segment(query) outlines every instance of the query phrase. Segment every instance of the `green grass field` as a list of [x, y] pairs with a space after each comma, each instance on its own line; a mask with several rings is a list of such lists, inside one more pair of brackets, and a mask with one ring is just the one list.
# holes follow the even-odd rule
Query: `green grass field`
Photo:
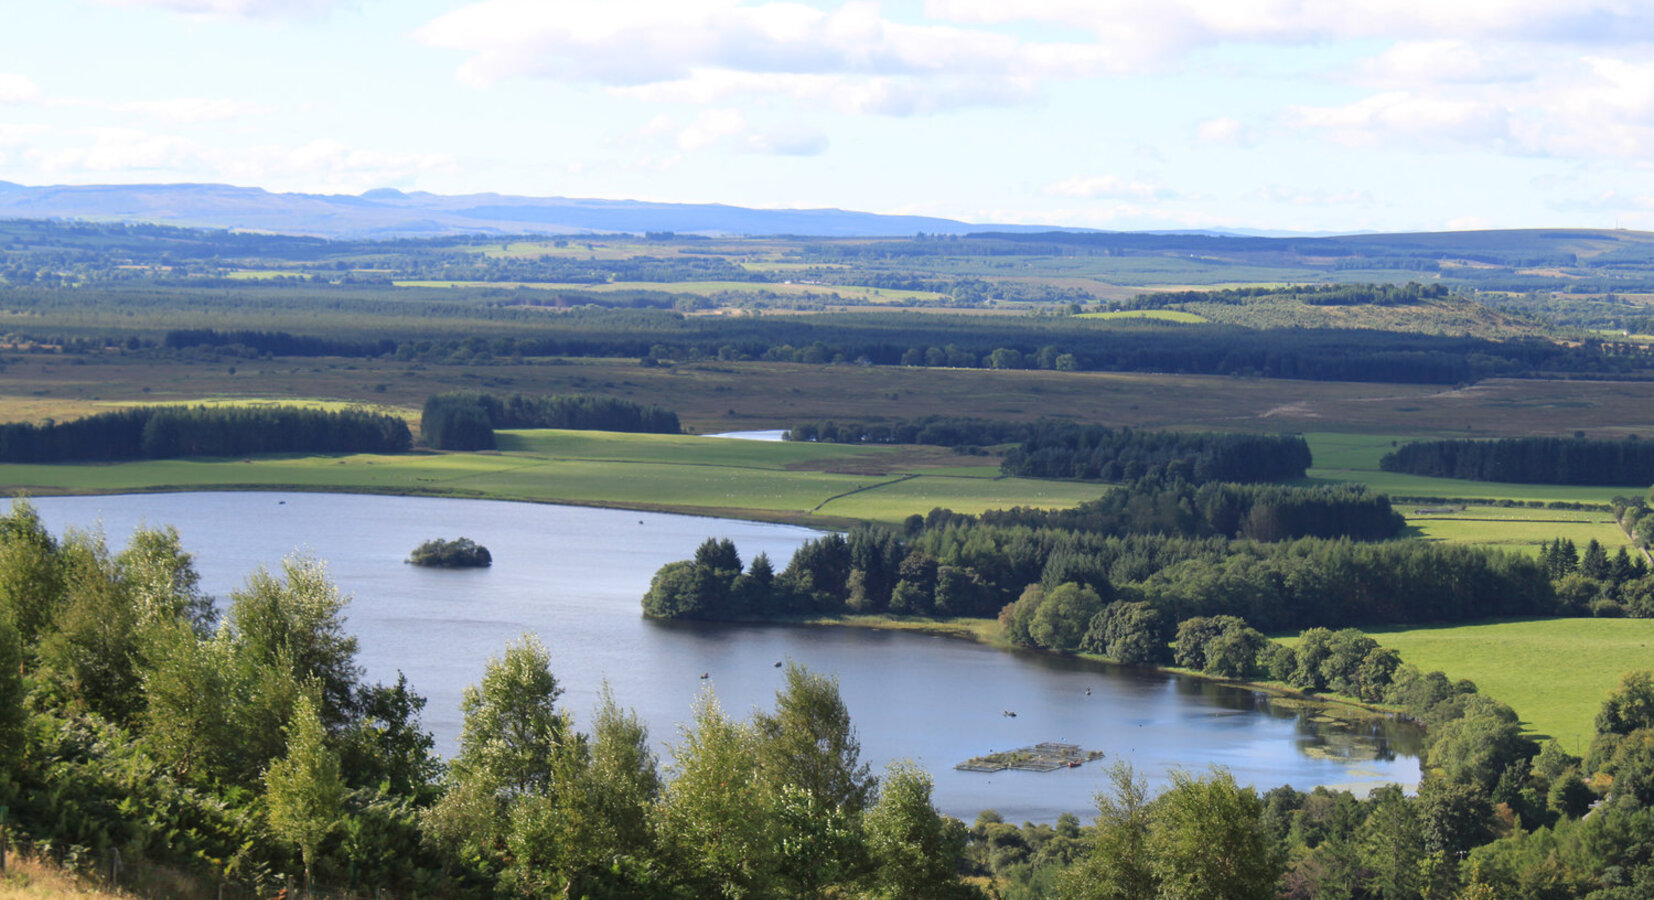
[[1176, 310], [1152, 310], [1131, 310], [1080, 314], [1078, 318], [1109, 321], [1116, 320], [1151, 319], [1189, 324], [1204, 323], [1210, 320], [1194, 313]]
[[[1306, 433], [1315, 462], [1305, 483], [1357, 482], [1394, 497], [1441, 497], [1486, 501], [1607, 503], [1617, 495], [1644, 496], [1648, 486], [1596, 487], [1516, 484], [1424, 477], [1385, 472], [1378, 468], [1380, 458], [1405, 438], [1377, 435]], [[1398, 502], [1396, 506], [1421, 539], [1536, 552], [1540, 544], [1561, 536], [1581, 546], [1594, 539], [1612, 550], [1628, 543], [1626, 536], [1606, 511], [1534, 508], [1472, 503], [1448, 505], [1451, 511], [1441, 511], [1445, 505], [1426, 502]]]
[[1109, 487], [1102, 485], [1020, 478], [964, 477], [954, 474], [920, 474], [906, 479], [889, 481], [876, 488], [865, 489], [827, 502], [820, 511], [826, 514], [862, 519], [897, 522], [914, 513], [925, 513], [938, 506], [974, 514], [986, 510], [1025, 506], [1056, 508], [1074, 506], [1083, 501], [1095, 499]]
[[1557, 538], [1566, 538], [1581, 548], [1594, 539], [1612, 552], [1622, 546], [1630, 546], [1627, 536], [1606, 512], [1478, 506], [1468, 506], [1452, 513], [1418, 512], [1420, 507], [1404, 504], [1400, 508], [1420, 540], [1471, 544], [1536, 553], [1540, 545]]
[[946, 467], [955, 457], [935, 453], [932, 448], [866, 448], [832, 444], [772, 443], [685, 436], [549, 431], [504, 432], [501, 451], [482, 453], [431, 453], [164, 460], [112, 464], [0, 465], [0, 485], [10, 494], [96, 493], [203, 488], [351, 490], [570, 503], [730, 516], [840, 527], [856, 519], [896, 522], [939, 506], [972, 513], [1003, 506], [1068, 506], [1097, 495], [1097, 486], [1029, 479], [1003, 479]]
[[1484, 693], [1513, 707], [1532, 733], [1561, 740], [1568, 751], [1577, 754], [1588, 748], [1595, 716], [1602, 702], [1628, 670], [1654, 669], [1654, 619], [1552, 619], [1497, 622], [1449, 627], [1371, 630], [1371, 634], [1384, 646], [1396, 649], [1405, 661], [1426, 671], [1441, 670], [1452, 678], [1471, 678]]
[[1544, 485], [1477, 481], [1419, 476], [1384, 471], [1379, 468], [1380, 458], [1400, 444], [1421, 438], [1390, 435], [1373, 435], [1306, 432], [1304, 436], [1310, 445], [1315, 463], [1309, 472], [1311, 480], [1356, 481], [1395, 496], [1444, 497], [1474, 499], [1505, 499], [1522, 501], [1607, 503], [1616, 495], [1642, 496], [1648, 492], [1649, 485], [1595, 486]]

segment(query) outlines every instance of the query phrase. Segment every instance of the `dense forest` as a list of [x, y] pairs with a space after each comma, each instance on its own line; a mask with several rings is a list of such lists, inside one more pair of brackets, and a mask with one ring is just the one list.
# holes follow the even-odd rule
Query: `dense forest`
[[201, 456], [238, 456], [277, 453], [394, 453], [407, 451], [413, 442], [407, 424], [398, 417], [358, 409], [328, 410], [291, 406], [145, 406], [99, 414], [64, 422], [0, 424], [0, 462], [43, 463], [153, 459]]
[[495, 449], [495, 429], [548, 428], [672, 434], [682, 433], [677, 414], [653, 405], [643, 405], [623, 399], [589, 395], [526, 396], [518, 394], [502, 397], [484, 393], [459, 391], [433, 395], [425, 402], [420, 427], [424, 441], [433, 448], [449, 450]]
[[1423, 285], [1415, 282], [1406, 284], [1309, 285], [1286, 287], [1253, 287], [1198, 291], [1163, 291], [1137, 295], [1122, 306], [1133, 309], [1166, 309], [1193, 302], [1229, 304], [1241, 304], [1262, 298], [1289, 297], [1315, 306], [1406, 306], [1416, 304], [1423, 300], [1439, 300], [1449, 296], [1449, 290], [1442, 284]]
[[[1375, 541], [1398, 537], [1406, 526], [1403, 517], [1392, 509], [1389, 498], [1358, 484], [1339, 484], [1310, 487], [1224, 483], [1193, 484], [1180, 478], [1162, 479], [1151, 474], [1077, 506], [1063, 509], [1019, 508], [986, 511], [979, 516], [983, 524], [1040, 528], [1108, 535], [1163, 534], [1196, 537], [1216, 536], [1274, 541], [1305, 537]], [[938, 520], [951, 521], [951, 515], [940, 515]]]
[[795, 423], [783, 433], [783, 439], [790, 441], [859, 444], [916, 444], [950, 447], [979, 447], [1025, 440], [1034, 428], [1034, 423], [999, 421], [979, 418], [932, 415], [918, 418], [889, 421], [834, 419]]
[[1023, 477], [1070, 478], [1117, 481], [1163, 476], [1199, 484], [1210, 482], [1259, 482], [1302, 479], [1312, 462], [1309, 446], [1301, 435], [1259, 435], [1235, 433], [1158, 432], [1056, 423], [1040, 423], [1019, 446], [1012, 449], [1001, 464], [1004, 474]]
[[1631, 439], [1614, 441], [1579, 438], [1534, 438], [1487, 440], [1451, 440], [1408, 442], [1382, 458], [1379, 465], [1386, 471], [1447, 478], [1518, 483], [1582, 485], [1646, 485], [1654, 481], [1654, 443]]
[[[485, 351], [490, 359], [530, 356], [633, 357], [659, 364], [711, 359], [979, 368], [1165, 372], [1297, 379], [1453, 384], [1490, 377], [1547, 374], [1628, 375], [1654, 368], [1654, 355], [1642, 345], [1593, 341], [1571, 346], [1538, 339], [1493, 340], [1352, 329], [1256, 329], [1210, 324], [1194, 327], [1150, 320], [1127, 324], [1068, 317], [992, 318], [897, 312], [880, 314], [842, 313], [804, 317], [694, 317], [671, 311], [583, 309], [511, 329], [512, 336], [392, 338], [397, 358], [449, 358], [464, 348], [472, 358]], [[170, 332], [165, 341], [172, 347], [305, 347], [282, 333], [235, 337], [198, 330]], [[339, 337], [314, 345], [316, 351], [382, 356], [387, 338], [365, 336], [354, 344]], [[508, 311], [476, 311], [484, 321], [514, 321]], [[70, 338], [43, 332], [32, 339], [62, 343]], [[108, 344], [125, 344], [125, 338], [99, 335]]]
[[[657, 573], [642, 603], [646, 615], [664, 618], [741, 619], [841, 613], [880, 613], [950, 616], [996, 616], [1034, 584], [1050, 590], [1069, 584], [1093, 592], [1101, 604], [1120, 598], [1150, 603], [1171, 621], [1214, 615], [1240, 616], [1267, 630], [1463, 621], [1498, 616], [1555, 614], [1561, 610], [1548, 572], [1528, 558], [1498, 551], [1402, 542], [1362, 543], [1347, 539], [1233, 540], [1227, 535], [1168, 534], [1160, 530], [1090, 531], [1037, 510], [971, 517], [938, 511], [900, 532], [867, 525], [805, 543], [781, 571], [762, 553], [744, 568], [738, 550], [727, 541], [707, 540], [690, 560], [667, 564]], [[1076, 607], [1063, 613], [1070, 630], [1083, 634], [1096, 610]], [[1169, 492], [1160, 498], [1174, 515], [1187, 503]]]
[[[239, 280], [216, 288], [115, 283], [73, 291], [25, 286], [0, 289], [13, 316], [11, 343], [73, 353], [130, 353], [163, 357], [238, 359], [274, 354], [390, 357], [412, 361], [492, 366], [530, 357], [623, 357], [663, 365], [711, 359], [1065, 371], [1136, 371], [1320, 380], [1455, 384], [1496, 376], [1643, 377], [1654, 368], [1654, 350], [1633, 341], [1586, 337], [1569, 343], [1520, 334], [1491, 338], [1349, 328], [1248, 327], [1213, 323], [1190, 325], [1149, 319], [1101, 320], [1067, 314], [1068, 307], [1040, 315], [996, 316], [909, 311], [720, 316], [693, 315], [673, 309], [627, 308], [659, 299], [559, 290], [447, 289], [323, 283], [281, 287]], [[679, 297], [685, 310], [722, 305], [712, 297]], [[227, 325], [201, 329], [204, 315]]]
[[931, 416], [891, 421], [827, 420], [795, 424], [784, 434], [786, 440], [868, 444], [917, 444], [969, 448], [1017, 442], [1001, 464], [1004, 474], [1014, 476], [1115, 481], [1170, 477], [1197, 483], [1216, 481], [1249, 482], [1300, 479], [1313, 461], [1303, 436], [1151, 431], [1090, 426], [1052, 420], [1019, 423], [968, 417]]

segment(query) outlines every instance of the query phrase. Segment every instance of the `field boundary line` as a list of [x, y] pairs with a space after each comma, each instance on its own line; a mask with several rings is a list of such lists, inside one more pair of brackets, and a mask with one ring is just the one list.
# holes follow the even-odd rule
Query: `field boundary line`
[[828, 497], [811, 509], [811, 513], [819, 512], [828, 503], [859, 493], [882, 488], [918, 478], [918, 474], [908, 473], [887, 481], [858, 488]]

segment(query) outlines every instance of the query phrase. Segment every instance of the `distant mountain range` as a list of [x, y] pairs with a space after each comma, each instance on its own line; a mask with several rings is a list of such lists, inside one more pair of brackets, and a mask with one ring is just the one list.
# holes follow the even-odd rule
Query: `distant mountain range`
[[835, 209], [756, 209], [718, 204], [685, 204], [493, 194], [445, 195], [380, 188], [357, 195], [274, 193], [259, 188], [212, 184], [101, 185], [32, 187], [0, 181], [0, 218], [45, 218], [156, 223], [195, 227], [235, 229], [339, 238], [374, 238], [468, 234], [669, 232], [717, 235], [910, 236], [917, 233], [1024, 232], [1078, 231], [1051, 227], [967, 223], [938, 217], [886, 215]]

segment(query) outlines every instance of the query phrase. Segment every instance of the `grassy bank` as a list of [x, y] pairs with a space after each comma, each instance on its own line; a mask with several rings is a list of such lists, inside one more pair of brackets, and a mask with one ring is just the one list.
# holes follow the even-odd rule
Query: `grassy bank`
[[[992, 618], [932, 618], [886, 614], [864, 615], [837, 614], [792, 620], [799, 624], [864, 628], [912, 632], [973, 641], [1001, 650], [1031, 653], [1055, 653], [1016, 646], [1006, 639], [997, 620]], [[1393, 714], [1392, 710], [1383, 709], [1343, 695], [1308, 694], [1282, 682], [1264, 681], [1245, 682], [1216, 677], [1196, 670], [1172, 666], [1157, 666], [1154, 670], [1203, 681], [1252, 689], [1268, 693], [1280, 703], [1314, 708], [1319, 713], [1350, 722], [1357, 722]], [[1118, 664], [1099, 654], [1075, 653], [1070, 655], [1102, 664]]]
[[970, 640], [1004, 649], [1010, 649], [1012, 645], [1002, 637], [997, 620], [989, 618], [970, 618], [966, 617], [934, 618], [886, 614], [866, 615], [839, 614], [827, 616], [815, 616], [801, 620], [801, 624], [853, 627], [915, 632]]
[[1383, 646], [1395, 648], [1405, 661], [1427, 671], [1440, 669], [1453, 679], [1469, 678], [1486, 694], [1512, 706], [1532, 733], [1561, 740], [1569, 752], [1580, 753], [1588, 747], [1597, 710], [1627, 670], [1654, 669], [1654, 619], [1550, 619], [1494, 622], [1434, 628], [1374, 629], [1370, 632]]
[[8, 854], [5, 873], [0, 878], [0, 900], [58, 900], [72, 897], [87, 900], [133, 900], [134, 895], [121, 891], [107, 891], [94, 879], [74, 875], [60, 867], [23, 856]]
[[1012, 506], [1066, 507], [1099, 494], [1097, 485], [995, 477], [968, 458], [930, 448], [855, 447], [846, 445], [766, 443], [700, 437], [536, 430], [503, 433], [500, 451], [487, 453], [428, 453], [164, 460], [112, 464], [0, 465], [0, 485], [10, 494], [105, 493], [197, 489], [280, 489], [375, 492], [564, 503], [735, 517], [836, 527], [858, 520], [896, 522], [939, 506], [967, 512]]
[[[682, 435], [650, 435], [554, 430], [501, 431], [497, 452], [157, 460], [116, 464], [0, 465], [0, 487], [13, 494], [102, 493], [198, 489], [282, 489], [371, 492], [552, 502], [735, 517], [837, 527], [856, 521], [896, 522], [940, 507], [971, 513], [1016, 506], [1065, 507], [1098, 497], [1109, 486], [1091, 483], [1000, 477], [994, 459], [959, 455], [943, 448], [742, 441]], [[1626, 541], [1606, 512], [1467, 504], [1398, 503], [1418, 539], [1489, 546], [1533, 552], [1541, 542], [1564, 536], [1582, 547], [1592, 538], [1613, 549]], [[1375, 468], [1389, 438], [1318, 433], [1309, 436], [1318, 462], [1309, 482], [1355, 480], [1385, 491], [1396, 477]], [[1518, 502], [1553, 499], [1596, 503], [1619, 493], [1642, 493], [1634, 487], [1573, 489], [1415, 478], [1411, 491], [1436, 496], [1487, 496]]]

